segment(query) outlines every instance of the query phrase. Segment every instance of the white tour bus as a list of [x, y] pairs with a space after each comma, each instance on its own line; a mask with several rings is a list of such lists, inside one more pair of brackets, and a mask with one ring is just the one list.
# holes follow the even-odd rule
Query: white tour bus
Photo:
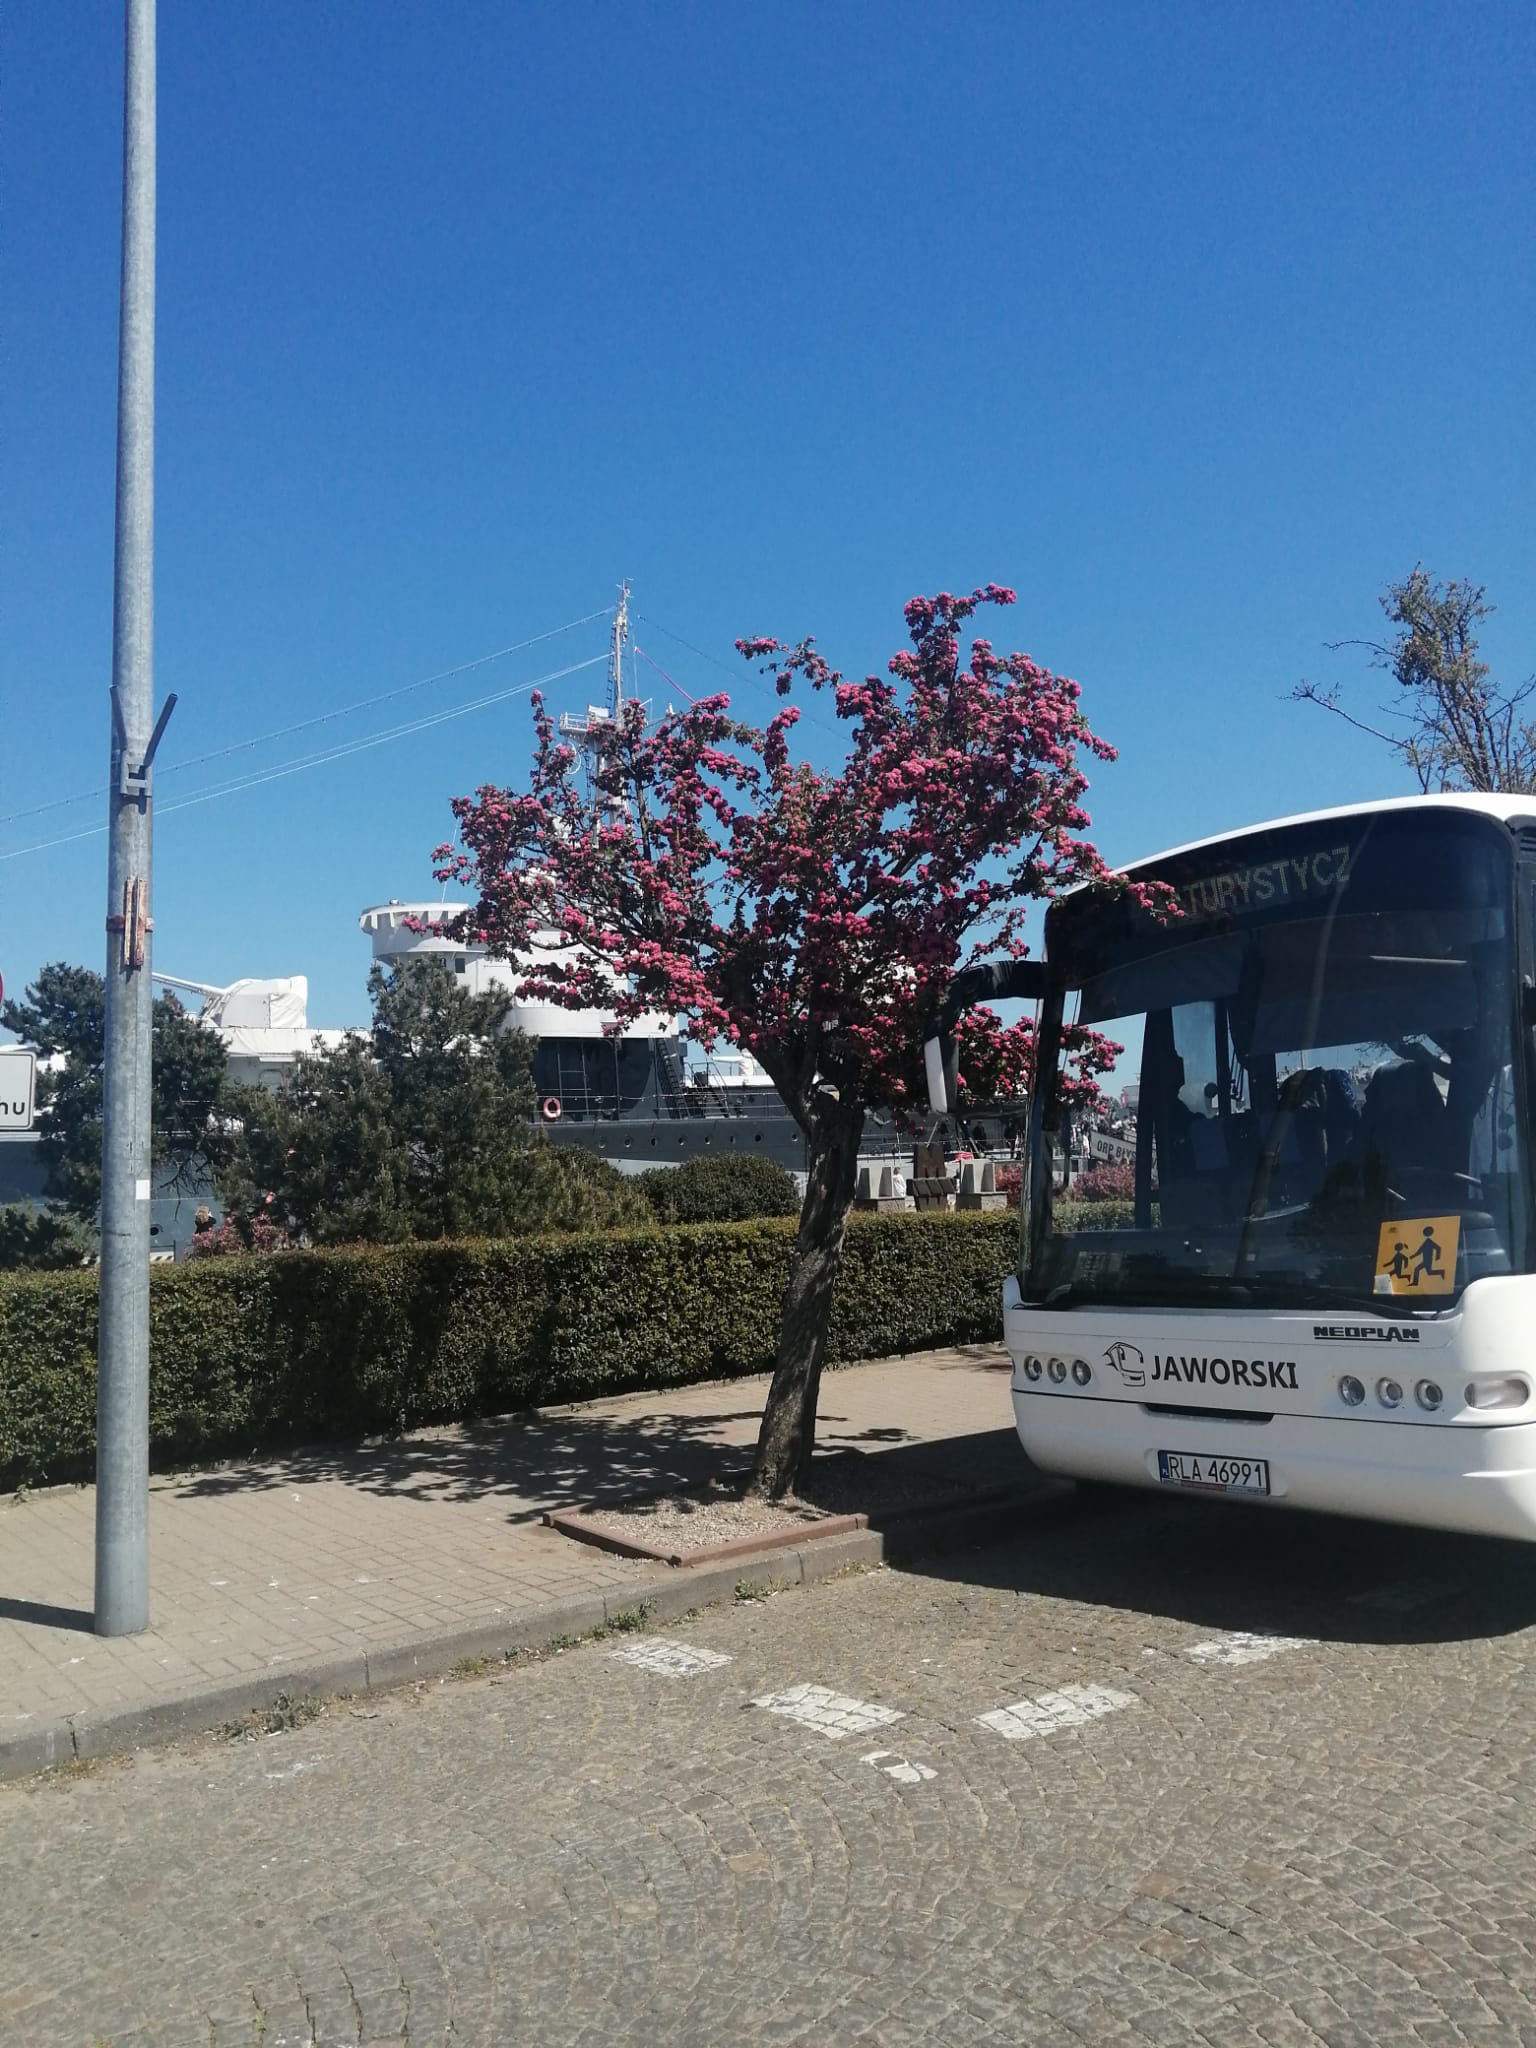
[[[1456, 1530], [1536, 1538], [1536, 1239], [1531, 1150], [1536, 1091], [1536, 798], [1444, 795], [1320, 812], [1189, 845], [1124, 871], [1171, 887], [1182, 915], [1156, 917], [1124, 891], [1078, 890], [1047, 910], [1044, 958], [960, 975], [927, 1055], [933, 1108], [952, 1100], [952, 1022], [969, 1003], [1013, 994], [1039, 1000], [1039, 1063], [1031, 1100], [1019, 1267], [1004, 1286], [1004, 1328], [1019, 1437], [1040, 1467], [1077, 1478], [1206, 1492]], [[1066, 1204], [1060, 1190], [1072, 1136], [1060, 1082], [1064, 1026], [1087, 1025], [1124, 1047], [1117, 1083], [1134, 1104], [1133, 1194], [1114, 1206]]]

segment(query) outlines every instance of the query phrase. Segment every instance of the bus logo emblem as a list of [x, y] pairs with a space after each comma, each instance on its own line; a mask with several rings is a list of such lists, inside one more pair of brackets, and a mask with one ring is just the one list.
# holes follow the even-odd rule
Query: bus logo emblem
[[1105, 1363], [1113, 1367], [1119, 1375], [1124, 1385], [1138, 1388], [1145, 1385], [1146, 1379], [1144, 1356], [1141, 1350], [1121, 1340], [1115, 1340], [1108, 1345], [1104, 1355]]

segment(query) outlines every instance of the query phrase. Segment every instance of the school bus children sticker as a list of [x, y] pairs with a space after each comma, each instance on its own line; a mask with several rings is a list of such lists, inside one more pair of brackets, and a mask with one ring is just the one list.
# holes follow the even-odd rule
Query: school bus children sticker
[[1458, 1215], [1404, 1219], [1383, 1224], [1380, 1229], [1373, 1291], [1379, 1295], [1418, 1297], [1446, 1295], [1453, 1291], [1459, 1242], [1460, 1219]]

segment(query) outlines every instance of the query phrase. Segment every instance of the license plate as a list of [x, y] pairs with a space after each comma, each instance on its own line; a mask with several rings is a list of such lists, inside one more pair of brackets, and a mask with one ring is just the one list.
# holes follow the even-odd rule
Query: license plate
[[1224, 1493], [1269, 1494], [1269, 1468], [1266, 1460], [1158, 1450], [1158, 1480], [1167, 1485]]

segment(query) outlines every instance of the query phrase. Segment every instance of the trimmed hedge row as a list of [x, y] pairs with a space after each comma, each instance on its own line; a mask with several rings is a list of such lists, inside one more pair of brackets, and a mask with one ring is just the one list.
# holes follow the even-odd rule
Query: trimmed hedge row
[[[423, 1243], [214, 1260], [151, 1272], [151, 1460], [160, 1470], [295, 1442], [346, 1439], [623, 1391], [762, 1372], [770, 1366], [794, 1222], [772, 1220], [526, 1240]], [[835, 1299], [829, 1363], [998, 1336], [1001, 1283], [1016, 1246], [1017, 1219], [1004, 1214], [854, 1217]], [[79, 1272], [0, 1275], [0, 1488], [90, 1476], [95, 1450], [97, 1274]]]
[[1135, 1206], [1133, 1200], [1116, 1198], [1090, 1200], [1056, 1199], [1052, 1206], [1053, 1227], [1062, 1232], [1131, 1229], [1135, 1223]]
[[754, 1154], [704, 1154], [675, 1167], [657, 1167], [640, 1174], [627, 1184], [638, 1188], [660, 1223], [736, 1222], [774, 1216], [798, 1217], [800, 1201], [794, 1176], [777, 1161]]

